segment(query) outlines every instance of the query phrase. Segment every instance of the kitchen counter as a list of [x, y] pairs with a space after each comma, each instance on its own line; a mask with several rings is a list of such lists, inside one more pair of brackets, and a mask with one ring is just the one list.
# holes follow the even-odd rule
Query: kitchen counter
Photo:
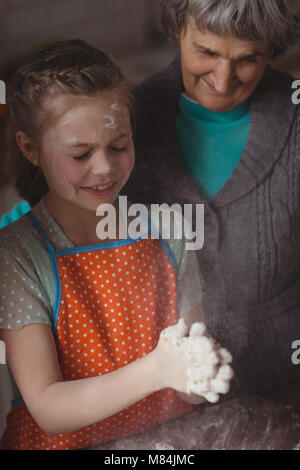
[[277, 389], [271, 393], [267, 393], [225, 401], [214, 405], [208, 404], [200, 405], [198, 410], [182, 417], [159, 425], [140, 434], [92, 448], [89, 450], [300, 450], [300, 386], [291, 386], [284, 389]]

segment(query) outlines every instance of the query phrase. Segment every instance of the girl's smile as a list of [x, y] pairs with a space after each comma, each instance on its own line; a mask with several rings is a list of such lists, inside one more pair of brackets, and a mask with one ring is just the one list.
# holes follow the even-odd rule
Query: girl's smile
[[98, 197], [104, 196], [110, 194], [110, 193], [113, 189], [117, 183], [118, 182], [113, 182], [111, 183], [104, 183], [88, 187], [83, 187], [81, 188], [82, 190], [87, 192], [93, 196]]

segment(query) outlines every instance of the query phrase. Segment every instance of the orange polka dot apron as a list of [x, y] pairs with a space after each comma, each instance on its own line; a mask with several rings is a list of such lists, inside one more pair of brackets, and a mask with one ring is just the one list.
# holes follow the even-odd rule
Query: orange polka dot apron
[[[51, 260], [56, 284], [56, 296], [53, 317], [53, 327], [61, 369], [65, 381], [69, 381], [98, 376], [112, 372], [151, 352], [156, 347], [161, 330], [177, 322], [176, 299], [176, 273], [175, 262], [171, 252], [163, 240], [147, 238], [134, 240], [130, 239], [55, 251], [50, 244], [33, 214], [29, 212], [29, 217], [46, 242]], [[165, 389], [154, 393], [133, 405], [102, 421], [70, 433], [55, 435], [44, 432], [33, 419], [24, 403], [13, 407], [7, 418], [7, 427], [1, 442], [1, 449], [41, 449], [49, 450], [86, 448], [141, 432], [164, 421], [177, 417], [191, 411], [195, 408], [181, 400], [173, 389]]]

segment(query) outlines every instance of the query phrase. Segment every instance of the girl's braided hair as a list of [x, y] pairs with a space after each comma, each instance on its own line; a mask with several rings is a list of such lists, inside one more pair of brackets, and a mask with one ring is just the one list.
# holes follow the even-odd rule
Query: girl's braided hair
[[66, 94], [92, 96], [102, 91], [111, 90], [129, 109], [133, 125], [134, 113], [133, 96], [125, 79], [114, 59], [102, 51], [95, 48], [81, 40], [73, 40], [58, 41], [46, 47], [35, 55], [26, 59], [16, 73], [12, 82], [7, 88], [7, 102], [10, 112], [8, 135], [9, 150], [6, 155], [6, 168], [14, 177], [15, 186], [21, 196], [32, 205], [36, 204], [48, 190], [48, 185], [39, 167], [33, 166], [22, 154], [16, 142], [16, 131], [22, 131], [38, 144], [49, 119], [49, 117], [43, 108], [43, 100], [59, 94]]

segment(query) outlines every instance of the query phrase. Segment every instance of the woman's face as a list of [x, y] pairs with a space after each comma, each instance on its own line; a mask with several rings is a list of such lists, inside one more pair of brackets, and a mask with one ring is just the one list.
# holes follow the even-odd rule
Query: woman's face
[[242, 40], [232, 37], [222, 37], [206, 32], [200, 32], [196, 26], [195, 21], [191, 18], [181, 33], [180, 39], [182, 71], [185, 94], [190, 98], [210, 110], [219, 112], [228, 111], [236, 107], [250, 97], [264, 74], [270, 56], [268, 44], [264, 42]]
[[105, 91], [93, 97], [75, 96], [69, 95], [55, 97], [48, 102], [49, 109], [54, 115], [57, 110], [63, 110], [51, 123], [42, 136], [40, 150], [40, 165], [49, 186], [48, 202], [51, 201], [52, 206], [65, 204], [75, 206], [95, 212], [100, 203], [113, 203], [130, 175], [134, 164], [134, 153], [129, 112], [127, 108], [115, 98], [111, 92]]

